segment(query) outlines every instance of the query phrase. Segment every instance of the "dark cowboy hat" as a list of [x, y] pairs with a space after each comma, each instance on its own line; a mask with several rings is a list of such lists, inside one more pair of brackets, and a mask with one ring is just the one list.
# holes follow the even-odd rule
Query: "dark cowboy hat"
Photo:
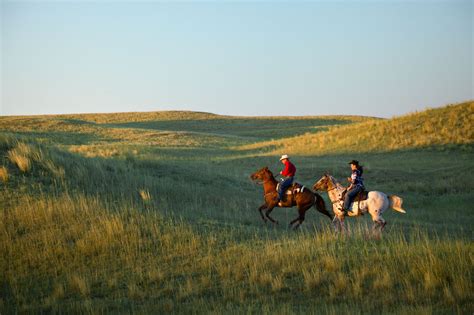
[[359, 161], [355, 160], [350, 161], [348, 164], [353, 164], [357, 166], [359, 166]]

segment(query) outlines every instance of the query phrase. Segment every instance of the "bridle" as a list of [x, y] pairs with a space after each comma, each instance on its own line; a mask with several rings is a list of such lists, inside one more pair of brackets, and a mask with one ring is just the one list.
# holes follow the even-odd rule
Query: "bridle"
[[[331, 183], [335, 186], [332, 188], [327, 190], [327, 194], [328, 193], [333, 190], [338, 189], [338, 188], [337, 184]], [[331, 200], [332, 204], [340, 203], [342, 201], [339, 199], [337, 199], [334, 201]]]
[[[272, 180], [272, 179], [271, 177], [270, 177], [266, 179], [261, 181], [262, 182], [257, 182], [258, 184], [262, 184], [262, 185]], [[272, 176], [273, 178], [273, 180], [277, 181], [278, 183], [278, 180], [274, 177], [276, 176]]]
[[328, 192], [338, 188], [337, 185], [333, 184], [335, 186], [333, 188], [325, 190], [327, 191], [325, 192]]

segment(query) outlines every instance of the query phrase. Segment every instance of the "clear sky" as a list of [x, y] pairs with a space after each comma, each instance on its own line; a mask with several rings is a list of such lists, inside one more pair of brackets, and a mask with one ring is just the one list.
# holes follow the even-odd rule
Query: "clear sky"
[[474, 1], [433, 1], [340, 1], [188, 2], [126, 2], [102, 1], [26, 2], [1, 0], [1, 115], [51, 114], [56, 113], [144, 111], [175, 109], [192, 110], [235, 115], [299, 115], [354, 114], [389, 117], [427, 108], [473, 99], [473, 25]]

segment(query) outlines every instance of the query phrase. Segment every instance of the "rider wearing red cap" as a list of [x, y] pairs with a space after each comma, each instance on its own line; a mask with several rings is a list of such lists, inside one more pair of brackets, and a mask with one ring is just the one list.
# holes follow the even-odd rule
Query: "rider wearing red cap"
[[281, 156], [280, 160], [285, 166], [283, 170], [279, 173], [283, 176], [282, 181], [279, 186], [278, 192], [278, 196], [280, 202], [283, 198], [284, 193], [288, 187], [290, 187], [293, 182], [296, 171], [296, 169], [294, 165], [290, 162], [289, 157], [287, 154]]

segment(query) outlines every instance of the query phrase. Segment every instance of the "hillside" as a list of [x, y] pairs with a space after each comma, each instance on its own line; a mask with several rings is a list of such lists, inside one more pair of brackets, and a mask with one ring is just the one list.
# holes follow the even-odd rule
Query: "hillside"
[[[17, 117], [0, 117], [0, 271], [0, 313], [197, 313], [320, 313], [335, 314], [352, 312], [401, 314], [414, 313], [474, 313], [473, 262], [474, 216], [472, 212], [474, 179], [469, 173], [474, 166], [472, 142], [472, 102], [428, 111], [388, 120], [359, 117], [231, 117], [196, 113], [150, 113]], [[266, 165], [276, 174], [281, 168], [276, 151], [270, 154], [265, 150], [285, 150], [290, 135], [302, 134], [291, 140], [292, 158], [298, 169], [297, 180], [309, 188], [326, 171], [341, 179], [348, 175], [347, 162], [354, 157], [363, 161], [367, 188], [402, 195], [407, 214], [401, 215], [390, 210], [383, 214], [389, 225], [382, 234], [372, 231], [369, 216], [348, 220], [348, 234], [334, 234], [330, 220], [313, 210], [309, 210], [299, 231], [287, 230], [287, 223], [297, 215], [296, 209], [275, 209], [271, 215], [281, 223], [277, 227], [263, 223], [257, 211], [262, 202], [262, 187], [248, 179], [251, 173]], [[364, 153], [351, 146], [344, 148], [329, 141], [339, 130], [363, 130], [369, 126], [393, 134], [392, 125], [407, 137], [422, 134], [441, 150], [408, 142], [398, 149], [380, 150], [376, 146]], [[319, 139], [321, 135], [330, 138], [318, 152], [307, 153], [297, 139]], [[456, 129], [443, 131], [441, 141], [435, 128], [443, 123]], [[416, 123], [426, 123], [428, 127], [416, 128]], [[332, 205], [324, 192], [327, 207]], [[251, 145], [251, 151], [241, 150]]]
[[279, 154], [283, 152], [291, 154], [318, 155], [331, 153], [364, 152], [378, 152], [445, 145], [471, 145], [474, 141], [474, 101], [428, 110], [386, 120], [370, 120], [358, 123], [340, 126], [332, 126], [328, 130], [313, 134], [308, 133], [300, 136], [256, 143], [239, 147], [240, 150], [261, 150], [270, 151], [266, 154]]
[[[105, 142], [109, 140], [134, 143], [143, 142], [154, 145], [174, 146], [173, 144], [167, 145], [166, 140], [151, 144], [149, 139], [166, 138], [170, 133], [188, 139], [193, 136], [199, 141], [208, 142], [207, 137], [221, 138], [223, 146], [229, 141], [233, 144], [241, 144], [250, 141], [258, 141], [281, 138], [310, 132], [316, 132], [331, 125], [347, 124], [370, 120], [374, 118], [358, 116], [316, 116], [294, 117], [250, 117], [228, 116], [194, 112], [165, 111], [163, 112], [126, 113], [98, 114], [57, 115], [45, 116], [22, 116], [0, 117], [0, 131], [22, 132], [34, 137], [47, 133], [47, 139], [64, 134], [74, 134], [87, 135], [99, 142]], [[237, 142], [232, 142], [231, 137], [240, 137]], [[188, 145], [187, 139], [183, 139], [180, 144]]]
[[208, 152], [255, 142], [282, 138], [294, 135], [318, 132], [334, 125], [347, 124], [374, 119], [365, 117], [351, 116], [267, 117], [238, 117], [201, 113], [172, 111], [168, 112], [93, 114], [37, 116], [22, 116], [0, 117], [0, 132], [6, 132], [24, 136], [31, 140], [54, 145], [59, 145], [73, 152], [77, 152], [90, 157], [97, 156], [103, 157], [137, 155], [147, 155], [160, 149], [188, 149], [204, 150]]

